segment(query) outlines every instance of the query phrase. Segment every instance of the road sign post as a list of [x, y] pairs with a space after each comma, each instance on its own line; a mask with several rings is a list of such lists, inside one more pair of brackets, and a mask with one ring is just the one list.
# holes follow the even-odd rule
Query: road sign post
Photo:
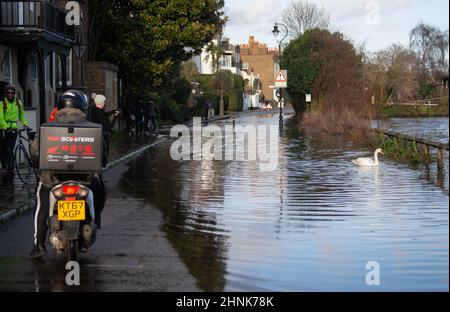
[[277, 74], [274, 79], [275, 84], [275, 88], [287, 88], [288, 79], [287, 78], [288, 73], [287, 70], [280, 70]]
[[280, 126], [282, 129], [283, 125], [283, 108], [284, 104], [283, 89], [286, 89], [288, 85], [287, 74], [288, 74], [287, 70], [280, 70], [277, 74], [274, 79], [274, 86], [277, 90], [277, 92], [276, 92], [279, 102], [280, 113], [279, 117], [280, 121]]

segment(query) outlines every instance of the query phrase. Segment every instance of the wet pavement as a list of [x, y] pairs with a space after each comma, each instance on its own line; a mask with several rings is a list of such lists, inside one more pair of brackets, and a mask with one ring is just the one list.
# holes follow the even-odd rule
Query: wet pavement
[[161, 229], [162, 225], [162, 214], [148, 202], [128, 196], [119, 186], [123, 172], [128, 170], [128, 165], [120, 165], [106, 172], [108, 199], [102, 219], [103, 230], [99, 231], [96, 243], [88, 253], [80, 255], [81, 285], [76, 287], [70, 287], [65, 284], [65, 277], [68, 272], [65, 268], [65, 255], [57, 255], [47, 247], [50, 252], [45, 261], [33, 262], [26, 258], [32, 247], [33, 223], [32, 211], [21, 217], [0, 225], [0, 291], [137, 291], [198, 291], [195, 279], [191, 276]]

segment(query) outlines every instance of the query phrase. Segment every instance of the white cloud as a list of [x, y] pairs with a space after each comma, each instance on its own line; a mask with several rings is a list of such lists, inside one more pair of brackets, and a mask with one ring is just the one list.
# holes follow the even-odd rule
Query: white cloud
[[240, 0], [228, 0], [226, 7], [226, 13], [229, 18], [229, 21], [226, 28], [225, 34], [230, 36], [233, 42], [238, 43], [247, 43], [249, 35], [255, 35], [257, 40], [264, 41], [269, 45], [275, 45], [275, 43], [270, 36], [275, 21], [280, 21], [281, 12], [288, 0], [275, 1], [277, 0], [250, 0], [246, 1]]
[[[442, 28], [448, 29], [448, 2], [441, 0], [431, 0], [427, 1], [417, 0], [309, 0], [325, 8], [331, 15], [332, 29], [340, 31], [353, 40], [357, 44], [367, 40], [368, 47], [372, 50], [385, 47], [392, 43], [400, 42], [407, 43], [409, 30], [422, 20], [434, 24]], [[256, 35], [256, 40], [267, 43], [270, 47], [277, 45], [271, 33], [274, 22], [281, 20], [281, 13], [290, 0], [226, 0], [226, 12], [230, 20], [225, 29], [225, 35], [229, 36], [234, 43], [247, 43], [249, 35]], [[366, 5], [372, 1], [380, 6], [379, 25], [368, 25], [367, 16], [370, 12], [366, 9]]]

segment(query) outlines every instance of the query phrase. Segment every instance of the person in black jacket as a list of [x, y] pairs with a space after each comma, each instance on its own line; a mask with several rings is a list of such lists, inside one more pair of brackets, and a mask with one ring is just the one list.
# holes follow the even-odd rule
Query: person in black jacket
[[116, 110], [108, 112], [105, 111], [105, 107], [106, 97], [102, 95], [96, 95], [94, 100], [95, 104], [95, 107], [93, 107], [92, 112], [91, 119], [93, 123], [101, 124], [103, 132], [103, 150], [102, 165], [104, 168], [107, 166], [109, 157], [109, 147], [111, 135], [116, 122], [120, 115], [120, 111]]

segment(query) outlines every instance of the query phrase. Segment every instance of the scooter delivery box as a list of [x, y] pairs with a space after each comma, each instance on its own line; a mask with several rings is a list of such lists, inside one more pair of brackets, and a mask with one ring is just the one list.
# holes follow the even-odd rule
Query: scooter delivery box
[[84, 122], [72, 124], [50, 123], [43, 124], [40, 129], [39, 155], [39, 169], [66, 172], [100, 171], [102, 162], [102, 126], [88, 121], [82, 121]]

